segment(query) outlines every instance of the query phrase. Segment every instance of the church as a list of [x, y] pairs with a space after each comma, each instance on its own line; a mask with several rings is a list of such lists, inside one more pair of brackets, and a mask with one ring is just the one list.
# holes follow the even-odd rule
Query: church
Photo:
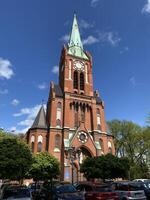
[[83, 180], [82, 174], [80, 174], [80, 165], [87, 156], [93, 157], [109, 153], [115, 154], [115, 150], [113, 141], [113, 137], [108, 131], [105, 119], [104, 102], [99, 94], [98, 90], [94, 90], [93, 86], [93, 82], [92, 67], [93, 69], [92, 55], [83, 48], [82, 40], [81, 39], [76, 15], [74, 15], [73, 23], [69, 43], [63, 46], [61, 53], [59, 65], [59, 78], [58, 85], [51, 81], [49, 94], [46, 111], [46, 113], [42, 105], [31, 127], [27, 132], [26, 136], [27, 138], [27, 142], [31, 147], [32, 152], [35, 153], [47, 151], [58, 159], [61, 165], [61, 180], [69, 181], [73, 182]]

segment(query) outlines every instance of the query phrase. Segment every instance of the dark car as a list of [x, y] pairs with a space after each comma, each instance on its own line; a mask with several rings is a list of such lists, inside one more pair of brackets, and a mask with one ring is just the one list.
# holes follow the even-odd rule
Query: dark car
[[84, 200], [84, 197], [82, 192], [78, 192], [74, 186], [70, 184], [65, 184], [63, 185], [59, 184], [61, 185], [57, 185], [53, 187], [52, 199], [55, 200]]
[[150, 200], [150, 180], [146, 180], [144, 181], [134, 181], [134, 183], [139, 189], [144, 190], [146, 196], [148, 200]]
[[0, 199], [5, 200], [9, 199], [16, 200], [31, 200], [32, 198], [30, 191], [29, 192], [28, 188], [20, 186], [12, 186], [7, 188], [6, 188], [3, 193], [2, 196], [2, 198]]
[[76, 184], [76, 189], [83, 192], [85, 196], [85, 200], [99, 200], [97, 199], [106, 200], [118, 200], [119, 198], [116, 192], [113, 191], [110, 185], [106, 184], [96, 185], [98, 184], [88, 183], [81, 183], [77, 185]]
[[121, 200], [146, 200], [146, 197], [143, 189], [138, 186], [140, 185], [136, 185], [138, 184], [131, 181], [127, 181], [125, 182], [115, 182], [111, 184], [113, 189], [117, 192]]

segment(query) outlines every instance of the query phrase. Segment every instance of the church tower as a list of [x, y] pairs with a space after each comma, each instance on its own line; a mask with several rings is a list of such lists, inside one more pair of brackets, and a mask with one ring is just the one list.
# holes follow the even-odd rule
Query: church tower
[[[94, 91], [93, 88], [93, 82], [92, 67], [93, 69], [92, 57], [90, 53], [84, 50], [77, 21], [76, 15], [74, 15], [73, 23], [69, 43], [62, 48], [59, 65], [59, 83], [58, 85], [51, 82], [49, 95], [46, 112], [46, 123], [43, 118], [45, 115], [42, 107], [41, 110], [38, 114], [38, 118], [41, 119], [44, 126], [40, 127], [36, 126], [32, 126], [27, 133], [28, 142], [33, 148], [33, 138], [36, 138], [34, 144], [34, 153], [37, 153], [38, 141], [41, 141], [42, 151], [47, 151], [59, 159], [61, 166], [61, 179], [70, 180], [74, 175], [74, 180], [78, 178], [79, 181], [79, 174], [80, 165], [87, 156], [99, 156], [103, 154], [111, 153], [114, 154], [115, 152], [113, 141], [113, 136], [109, 134], [105, 121], [104, 108], [104, 103], [99, 94], [98, 90]], [[80, 150], [80, 157], [73, 160], [74, 170], [71, 170], [71, 163], [67, 156], [67, 152], [72, 148], [73, 149]], [[33, 124], [34, 125], [37, 121], [37, 117]], [[81, 175], [80, 179], [82, 179]]]

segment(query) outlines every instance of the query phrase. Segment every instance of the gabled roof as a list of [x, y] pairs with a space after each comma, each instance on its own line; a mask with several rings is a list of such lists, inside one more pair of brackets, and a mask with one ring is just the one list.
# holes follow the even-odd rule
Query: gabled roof
[[42, 128], [46, 129], [47, 128], [46, 121], [46, 116], [44, 108], [44, 106], [42, 105], [35, 119], [31, 128]]
[[74, 15], [73, 23], [72, 28], [72, 29], [69, 42], [68, 45], [68, 54], [71, 55], [79, 57], [84, 59], [89, 60], [89, 59], [85, 53], [84, 54], [83, 45], [81, 39], [78, 25], [76, 15]]

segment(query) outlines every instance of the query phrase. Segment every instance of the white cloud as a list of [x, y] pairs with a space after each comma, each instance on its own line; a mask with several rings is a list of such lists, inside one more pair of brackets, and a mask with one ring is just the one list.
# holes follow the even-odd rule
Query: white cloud
[[150, 0], [147, 0], [147, 2], [142, 9], [142, 13], [150, 13]]
[[130, 77], [129, 81], [134, 89], [136, 86], [136, 80], [134, 76], [133, 76], [131, 77]]
[[97, 43], [107, 43], [114, 47], [118, 45], [121, 40], [121, 39], [118, 35], [118, 33], [110, 31], [111, 32], [98, 32], [98, 36], [96, 37], [91, 35], [89, 36], [85, 39], [82, 40], [84, 41], [82, 41], [84, 45], [91, 45]]
[[83, 45], [90, 45], [96, 43], [100, 42], [99, 41], [99, 39], [91, 35], [89, 36], [85, 39], [82, 41]]
[[99, 41], [105, 43], [106, 42], [113, 46], [117, 46], [121, 40], [121, 38], [119, 37], [117, 32], [113, 32], [112, 31], [108, 32], [99, 32]]
[[69, 41], [70, 35], [68, 34], [65, 35], [60, 38], [60, 40], [66, 43], [70, 42]]
[[17, 127], [13, 126], [9, 128], [8, 132], [14, 133], [15, 134], [22, 133], [26, 133], [28, 129], [28, 127], [21, 129], [17, 129]]
[[99, 1], [100, 0], [91, 0], [91, 5], [92, 7], [96, 7]]
[[59, 67], [58, 66], [54, 66], [52, 69], [52, 73], [57, 74], [58, 74], [59, 70]]
[[0, 95], [7, 94], [8, 93], [8, 89], [3, 89], [5, 90], [1, 89], [0, 90]]
[[17, 106], [20, 102], [19, 100], [15, 99], [13, 99], [11, 103], [13, 106]]
[[120, 54], [122, 54], [129, 51], [129, 47], [127, 46], [125, 46], [121, 51], [120, 49]]
[[87, 21], [83, 20], [82, 19], [79, 23], [79, 28], [82, 29], [83, 28], [84, 29], [88, 29], [94, 27], [94, 23], [88, 23]]
[[23, 108], [20, 110], [21, 111], [12, 115], [15, 117], [19, 117], [25, 115], [29, 116], [27, 117], [31, 119], [35, 117], [41, 106], [42, 105], [36, 105], [36, 106], [29, 108]]
[[[25, 133], [32, 125], [35, 118], [41, 107], [41, 105], [35, 105], [35, 106], [28, 108], [22, 108], [18, 113], [14, 113], [13, 115], [14, 117], [18, 117], [25, 116], [25, 119], [17, 123], [18, 126], [22, 126], [24, 127], [23, 129], [19, 128], [16, 128], [15, 132], [18, 133]], [[44, 105], [44, 108], [46, 108], [46, 105]]]
[[11, 70], [12, 65], [10, 61], [6, 59], [0, 58], [0, 77], [3, 78], [9, 79], [13, 76], [11, 75], [14, 75], [14, 73], [12, 69]]
[[40, 84], [39, 83], [38, 88], [41, 90], [43, 90], [47, 88], [47, 84], [44, 82]]
[[19, 122], [18, 125], [22, 126], [26, 126], [31, 127], [32, 123], [33, 123], [33, 119], [26, 119], [24, 120]]

